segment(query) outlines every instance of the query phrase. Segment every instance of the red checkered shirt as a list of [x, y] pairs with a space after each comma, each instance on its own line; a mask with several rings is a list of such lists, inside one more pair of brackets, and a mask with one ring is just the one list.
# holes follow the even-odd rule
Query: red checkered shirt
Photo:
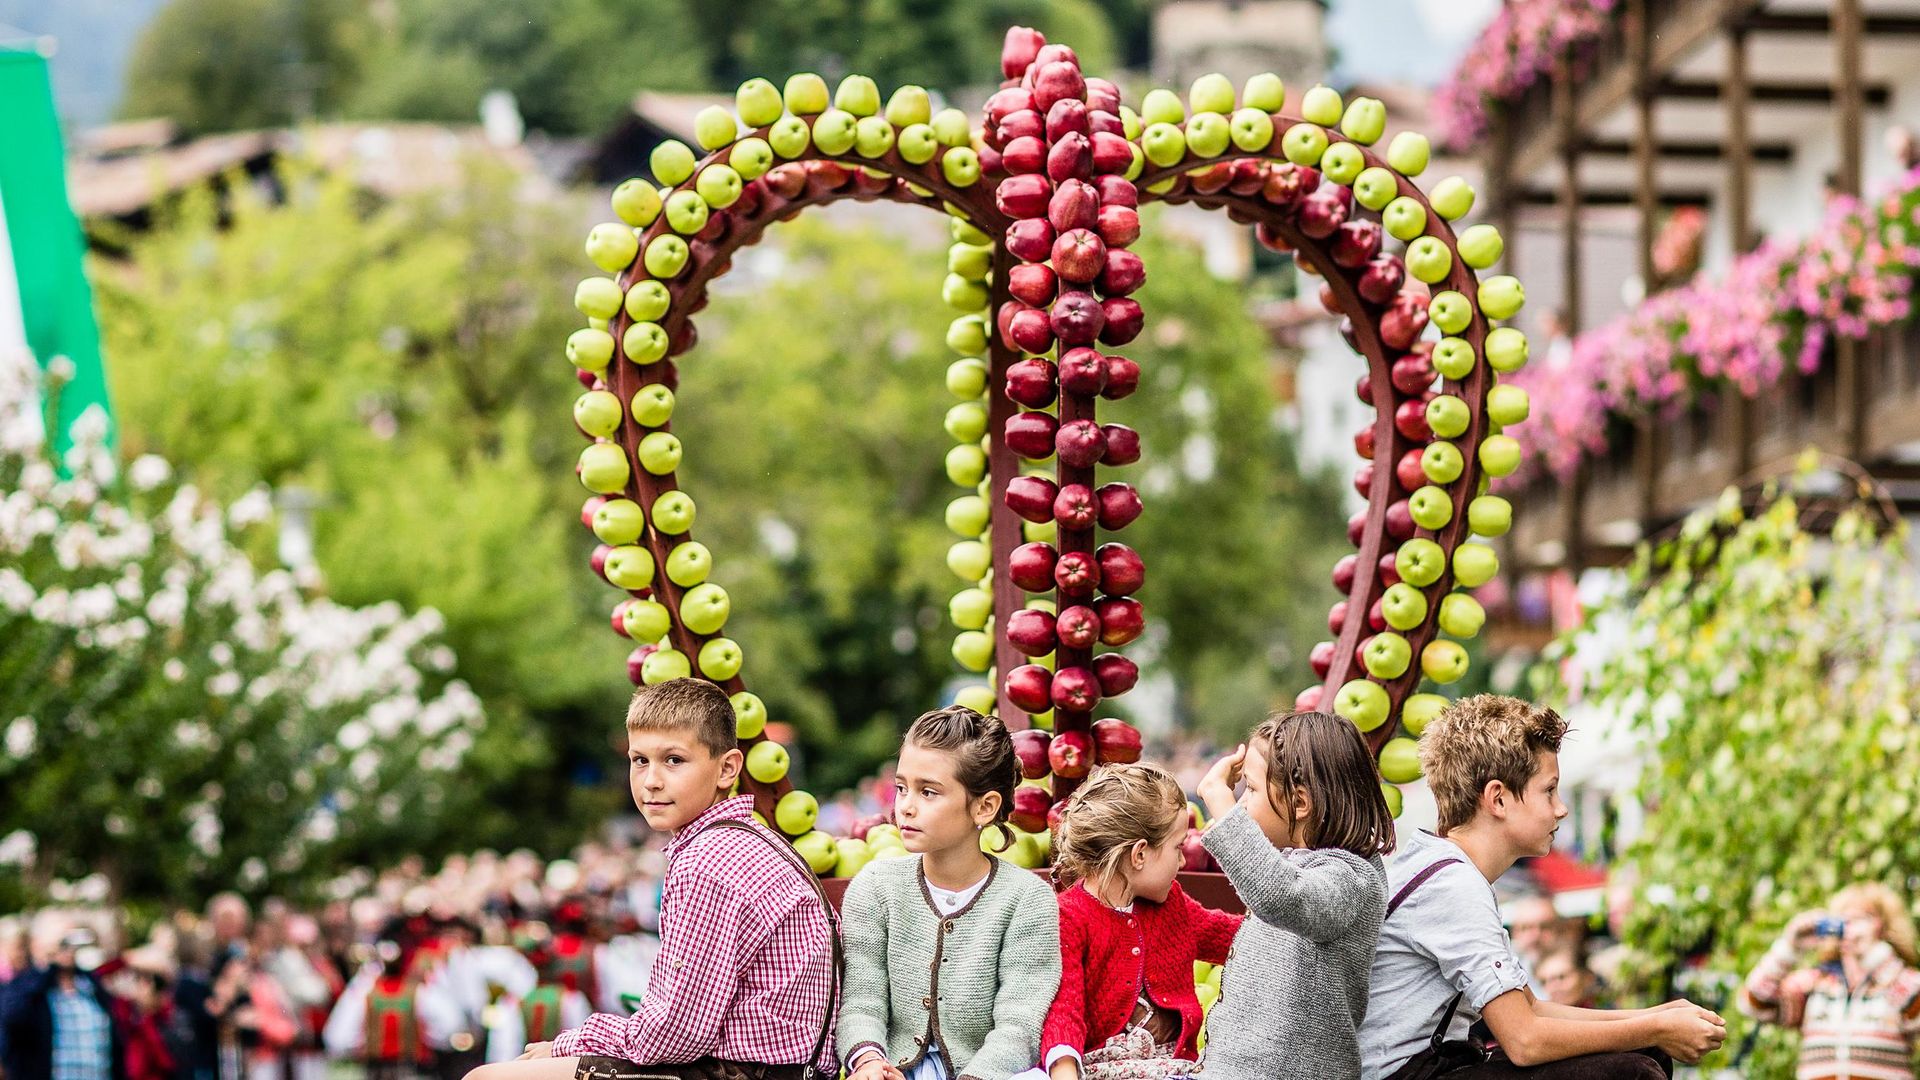
[[[561, 1033], [552, 1044], [553, 1057], [608, 1056], [643, 1064], [685, 1064], [704, 1057], [779, 1065], [806, 1062], [818, 1042], [828, 1006], [832, 973], [831, 928], [812, 883], [802, 878], [797, 865], [760, 840], [733, 829], [704, 829], [718, 819], [751, 821], [753, 799], [743, 796], [719, 802], [678, 832], [667, 848], [668, 868], [662, 894], [661, 941], [641, 1007], [632, 1018], [596, 1013], [580, 1028]], [[816, 1064], [838, 1071], [831, 1036]], [[778, 845], [786, 841], [756, 825]]]

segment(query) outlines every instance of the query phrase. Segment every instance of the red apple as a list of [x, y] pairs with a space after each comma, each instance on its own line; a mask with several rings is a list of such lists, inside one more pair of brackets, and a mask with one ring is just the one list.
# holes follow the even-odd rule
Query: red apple
[[1010, 79], [1017, 79], [1022, 76], [1046, 43], [1044, 35], [1034, 28], [1015, 26], [1009, 28], [1004, 39], [1001, 63], [1003, 74]]
[[1187, 180], [1192, 192], [1201, 195], [1211, 195], [1225, 190], [1233, 178], [1233, 167], [1231, 162], [1220, 162], [1189, 174]]
[[1009, 269], [1008, 276], [1008, 290], [1013, 297], [1025, 304], [1037, 308], [1043, 308], [1052, 302], [1057, 292], [1056, 276], [1052, 268], [1044, 262], [1019, 263]]
[[[1122, 356], [1110, 355], [1106, 357], [1107, 375], [1102, 395], [1110, 400], [1117, 400], [1127, 397], [1138, 388], [1140, 377], [1140, 366], [1135, 362]], [[1109, 458], [1115, 451], [1115, 432], [1108, 430]], [[1120, 425], [1109, 425], [1110, 429]]]
[[1356, 397], [1364, 404], [1373, 405], [1373, 389], [1371, 372], [1359, 376], [1356, 382], [1355, 391]]
[[1294, 704], [1294, 711], [1299, 712], [1317, 711], [1323, 688], [1317, 686], [1304, 689], [1297, 695]]
[[1347, 524], [1347, 534], [1349, 543], [1356, 547], [1360, 545], [1365, 531], [1367, 519], [1367, 511], [1361, 510], [1351, 515]]
[[1134, 148], [1120, 131], [1095, 130], [1090, 136], [1092, 170], [1099, 175], [1111, 175], [1125, 173], [1132, 165]]
[[604, 543], [596, 546], [590, 556], [590, 564], [595, 574], [604, 578], [605, 574], [605, 562], [613, 547]]
[[1260, 193], [1263, 189], [1266, 177], [1266, 163], [1260, 160], [1248, 158], [1233, 162], [1233, 179], [1228, 188], [1236, 195], [1250, 196]]
[[[1055, 708], [1067, 712], [1086, 713], [1095, 708], [1101, 700], [1098, 679], [1088, 667], [1073, 666], [1056, 672], [1051, 689]], [[1087, 739], [1085, 732], [1068, 732], [1057, 736], [1049, 751], [1058, 749], [1062, 735], [1077, 735]], [[1056, 758], [1055, 774], [1072, 777], [1072, 774], [1061, 769]], [[1085, 763], [1091, 764], [1090, 753]]]
[[1331, 576], [1334, 588], [1341, 593], [1347, 593], [1351, 590], [1358, 566], [1358, 554], [1349, 554], [1344, 556], [1336, 563]]
[[1104, 718], [1093, 723], [1091, 731], [1095, 750], [1095, 758], [1098, 763], [1130, 763], [1139, 761], [1142, 751], [1142, 741], [1139, 731], [1129, 724], [1116, 718]]
[[1090, 283], [1097, 279], [1105, 268], [1107, 247], [1098, 234], [1088, 228], [1073, 228], [1059, 234], [1051, 251], [1052, 264], [1060, 279], [1078, 284]]
[[1089, 133], [1089, 111], [1086, 102], [1073, 98], [1064, 98], [1054, 102], [1046, 114], [1046, 135], [1049, 140], [1057, 142], [1066, 134], [1073, 133], [1084, 135]]
[[1371, 259], [1357, 282], [1357, 288], [1363, 299], [1370, 303], [1382, 305], [1389, 303], [1400, 290], [1405, 280], [1405, 263], [1399, 256], [1391, 254], [1378, 254]]
[[1057, 644], [1056, 620], [1054, 615], [1044, 610], [1035, 608], [1024, 608], [1011, 613], [1006, 624], [1006, 639], [1019, 651], [1025, 655], [1033, 657], [1043, 656], [1054, 651]]
[[[1088, 345], [1097, 340], [1108, 340], [1103, 332], [1107, 325], [1105, 308], [1088, 291], [1062, 291], [1049, 313], [1050, 335], [1067, 345]], [[1108, 300], [1106, 304], [1131, 303], [1130, 299]], [[1104, 251], [1100, 262], [1104, 266]], [[1039, 352], [1044, 350], [1034, 349], [1029, 351]]]
[[1138, 190], [1135, 184], [1122, 176], [1102, 175], [1095, 179], [1094, 184], [1100, 196], [1102, 205], [1119, 205], [1131, 207], [1138, 207]]
[[1408, 499], [1401, 499], [1389, 504], [1385, 521], [1387, 534], [1396, 541], [1404, 541], [1411, 538], [1416, 530], [1416, 525], [1411, 515]]
[[1395, 478], [1403, 492], [1411, 493], [1427, 483], [1422, 464], [1423, 451], [1419, 449], [1405, 451], [1395, 466]]
[[1401, 580], [1397, 565], [1397, 553], [1387, 553], [1380, 557], [1377, 568], [1377, 579], [1383, 588], [1392, 586]]
[[1332, 246], [1332, 256], [1338, 265], [1351, 269], [1365, 265], [1379, 253], [1382, 240], [1382, 230], [1377, 222], [1362, 218], [1345, 222], [1336, 232]]
[[784, 199], [792, 199], [800, 195], [806, 187], [807, 174], [803, 163], [793, 163], [778, 166], [769, 171], [762, 179], [767, 185], [770, 191]]
[[1051, 795], [1045, 790], [1035, 786], [1023, 784], [1015, 788], [1009, 821], [1013, 826], [1028, 832], [1038, 832], [1046, 827], [1048, 813], [1052, 804]]
[[1116, 647], [1124, 645], [1136, 639], [1144, 630], [1143, 609], [1139, 602], [1130, 598], [1114, 597], [1103, 597], [1095, 606], [1095, 610], [1101, 621], [1101, 643]]
[[1144, 325], [1144, 313], [1140, 305], [1129, 297], [1110, 297], [1102, 303], [1104, 327], [1098, 337], [1101, 342], [1108, 345], [1117, 346], [1125, 345], [1137, 337]]
[[1055, 190], [1048, 204], [1047, 218], [1058, 234], [1077, 229], [1090, 229], [1097, 223], [1100, 201], [1097, 189], [1091, 183], [1070, 179], [1060, 184]]
[[1182, 870], [1189, 872], [1207, 872], [1213, 864], [1212, 856], [1204, 847], [1203, 833], [1197, 830], [1190, 830], [1181, 845], [1182, 859]]
[[1006, 393], [1008, 398], [1022, 405], [1037, 409], [1050, 405], [1057, 398], [1056, 375], [1053, 363], [1043, 358], [1022, 359], [1008, 367], [1006, 377]]
[[1375, 449], [1375, 427], [1371, 422], [1357, 430], [1354, 435], [1354, 446], [1356, 453], [1359, 457], [1369, 459], [1373, 458]]
[[1275, 253], [1286, 253], [1295, 250], [1289, 239], [1277, 230], [1270, 223], [1262, 221], [1255, 226], [1255, 238], [1262, 246]]
[[[1054, 186], [1046, 177], [1037, 175], [1012, 175], [998, 185], [995, 195], [998, 208], [1010, 218], [1035, 218], [1044, 216]], [[1020, 139], [1010, 145], [1006, 153], [1009, 171], [1015, 171], [1012, 158]]]
[[1055, 231], [1043, 217], [1014, 221], [1007, 229], [1005, 235], [1007, 249], [1018, 258], [1028, 262], [1044, 262], [1050, 257]]
[[1426, 299], [1410, 292], [1403, 292], [1397, 295], [1380, 317], [1378, 326], [1382, 342], [1390, 348], [1399, 351], [1409, 350], [1419, 338], [1429, 320]]
[[1103, 112], [1109, 115], [1117, 114], [1121, 104], [1120, 92], [1115, 84], [1103, 78], [1089, 77], [1085, 80], [1087, 91], [1087, 102], [1089, 109], [1097, 113]]
[[1103, 484], [1095, 493], [1097, 508], [1097, 520], [1100, 528], [1110, 531], [1119, 531], [1138, 518], [1144, 507], [1134, 485], [1118, 482]]
[[1101, 461], [1107, 450], [1107, 441], [1104, 431], [1094, 420], [1082, 419], [1059, 426], [1055, 441], [1055, 449], [1063, 465], [1078, 468], [1090, 467]]
[[1047, 753], [1051, 737], [1049, 733], [1039, 729], [1029, 728], [1010, 732], [1023, 778], [1031, 780], [1044, 778], [1051, 771]]
[[1124, 543], [1110, 542], [1099, 547], [1095, 553], [1099, 566], [1099, 578], [1106, 593], [1115, 596], [1126, 596], [1136, 591], [1144, 581], [1144, 564], [1138, 553]]
[[1085, 346], [1067, 351], [1061, 358], [1059, 370], [1059, 386], [1066, 392], [1089, 396], [1101, 393], [1107, 382], [1107, 359], [1094, 349]]
[[1107, 424], [1102, 428], [1105, 438], [1106, 453], [1102, 461], [1111, 466], [1124, 466], [1138, 461], [1141, 455], [1140, 437], [1136, 430], [1122, 424]]
[[1267, 170], [1261, 193], [1265, 200], [1283, 208], [1296, 207], [1310, 195], [1320, 184], [1321, 176], [1317, 169], [1287, 162], [1274, 165]]
[[1015, 548], [1009, 555], [1007, 568], [1010, 580], [1024, 591], [1036, 593], [1052, 590], [1055, 586], [1055, 569], [1058, 557], [1052, 545], [1045, 542], [1030, 542]]
[[[1090, 771], [1094, 760], [1091, 736], [1085, 731], [1062, 731], [1054, 736], [1049, 746], [1049, 760], [1054, 776], [1070, 779], [1084, 778]], [[1091, 674], [1082, 668], [1070, 668], [1055, 677], [1054, 681], [1056, 688], [1063, 678], [1069, 681], [1071, 694], [1076, 701], [1090, 691], [1096, 705], [1098, 700], [1098, 687]], [[1082, 684], [1069, 678], [1069, 672], [1078, 672], [1085, 676], [1086, 683]], [[1062, 694], [1056, 689], [1053, 696], [1056, 706]], [[1085, 711], [1085, 709], [1071, 709], [1068, 711]], [[1091, 703], [1084, 708], [1093, 708]]]
[[[1341, 304], [1330, 283], [1322, 282], [1317, 291], [1317, 298], [1324, 311], [1333, 315], [1340, 315], [1344, 312]], [[1352, 344], [1351, 338], [1348, 344]]]
[[1395, 426], [1402, 436], [1410, 440], [1423, 443], [1431, 440], [1433, 435], [1426, 419], [1426, 403], [1418, 398], [1404, 400], [1396, 409], [1394, 416]]
[[[1034, 99], [1043, 112], [1047, 110], [1056, 102], [1068, 98], [1084, 100], [1086, 89], [1084, 78], [1077, 63], [1070, 60], [1056, 60], [1050, 63], [1036, 56], [1036, 65], [1040, 65], [1034, 80]], [[1047, 52], [1043, 48], [1042, 57]]]
[[999, 139], [999, 148], [1003, 149], [1014, 140], [1030, 137], [1041, 141], [1043, 147], [1045, 142], [1045, 123], [1040, 113], [1034, 110], [1023, 110], [1008, 115], [992, 127]]
[[1050, 63], [1057, 62], [1065, 62], [1079, 68], [1079, 61], [1076, 54], [1072, 48], [1063, 44], [1047, 44], [1042, 46], [1034, 61], [1036, 67], [1043, 68]]
[[658, 648], [658, 644], [645, 644], [636, 647], [629, 654], [627, 661], [627, 667], [630, 680], [636, 686], [643, 685], [642, 671], [645, 660]]
[[1040, 524], [1053, 519], [1053, 504], [1057, 494], [1057, 486], [1053, 480], [1036, 476], [1016, 476], [1008, 481], [1004, 497], [1005, 504], [1021, 518]]
[[1052, 414], [1041, 412], [1024, 412], [1007, 418], [1004, 429], [1006, 445], [1021, 457], [1036, 460], [1044, 459], [1053, 453], [1057, 421]]
[[1098, 282], [1102, 295], [1108, 297], [1125, 296], [1135, 291], [1143, 284], [1146, 275], [1143, 259], [1136, 253], [1109, 246], [1106, 253], [1106, 260]]
[[585, 500], [582, 506], [580, 517], [583, 525], [591, 529], [595, 516], [601, 507], [610, 500], [610, 496], [597, 494]]
[[1099, 585], [1101, 569], [1093, 555], [1083, 551], [1071, 551], [1061, 555], [1056, 562], [1054, 575], [1055, 583], [1061, 592], [1070, 596], [1087, 596], [1092, 594]]
[[1095, 611], [1086, 605], [1074, 605], [1063, 610], [1055, 621], [1055, 632], [1061, 645], [1068, 648], [1081, 649], [1091, 648], [1099, 639], [1101, 626]]
[[1430, 352], [1411, 352], [1395, 361], [1391, 369], [1391, 379], [1396, 390], [1405, 395], [1421, 395], [1431, 388], [1437, 373], [1430, 359]]
[[1102, 206], [1098, 214], [1098, 232], [1108, 247], [1124, 247], [1134, 242], [1140, 234], [1139, 216], [1136, 209], [1120, 206]]
[[611, 612], [611, 626], [616, 635], [627, 638], [624, 622], [626, 610], [634, 601], [633, 597], [619, 602]]
[[1016, 87], [1009, 87], [996, 92], [987, 99], [983, 110], [986, 120], [996, 125], [1009, 114], [1024, 110], [1033, 110], [1038, 111], [1035, 96], [1028, 90]]
[[1327, 624], [1330, 633], [1337, 636], [1341, 633], [1344, 627], [1349, 606], [1347, 601], [1343, 600], [1335, 603], [1329, 610]]
[[1316, 644], [1311, 651], [1309, 658], [1311, 667], [1317, 677], [1324, 679], [1331, 668], [1335, 654], [1336, 644], [1331, 641], [1323, 641]]
[[1360, 468], [1355, 471], [1352, 482], [1355, 492], [1364, 498], [1370, 496], [1374, 476], [1373, 463], [1370, 461], [1362, 464]]
[[1051, 692], [1052, 673], [1045, 667], [1035, 664], [1027, 664], [1014, 669], [1005, 676], [1005, 688], [1009, 702], [1026, 713], [1039, 713], [1052, 709]]
[[1011, 344], [1027, 353], [1039, 354], [1047, 352], [1053, 347], [1055, 334], [1049, 312], [1021, 305], [1014, 310], [1008, 321], [1006, 338]]
[[[1301, 232], [1314, 239], [1328, 239], [1346, 222], [1348, 215], [1347, 205], [1337, 197], [1323, 190], [1307, 197], [1300, 205], [1298, 221]], [[1330, 185], [1331, 190], [1346, 190], [1336, 185]]]
[[[1133, 661], [1118, 653], [1106, 653], [1093, 660], [1093, 669], [1100, 684], [1103, 697], [1110, 698], [1124, 694], [1136, 684], [1138, 677], [1138, 667]], [[1097, 722], [1094, 729], [1097, 744], [1099, 740], [1099, 726]]]
[[1054, 503], [1054, 517], [1064, 529], [1089, 529], [1097, 519], [1098, 507], [1092, 490], [1087, 484], [1071, 483], [1061, 487]]

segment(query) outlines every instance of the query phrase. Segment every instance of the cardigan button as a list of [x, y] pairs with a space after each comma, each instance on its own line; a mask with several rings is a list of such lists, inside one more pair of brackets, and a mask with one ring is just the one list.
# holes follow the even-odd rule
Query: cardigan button
[[934, 999], [930, 996], [925, 996], [922, 1001], [923, 1008], [931, 1009], [934, 1005]]

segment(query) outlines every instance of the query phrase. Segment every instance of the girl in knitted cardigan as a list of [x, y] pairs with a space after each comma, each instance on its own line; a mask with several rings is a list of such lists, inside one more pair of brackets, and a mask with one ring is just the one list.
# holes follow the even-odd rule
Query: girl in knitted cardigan
[[872, 862], [851, 881], [842, 903], [845, 973], [837, 1046], [852, 1080], [1004, 1080], [1030, 1066], [1038, 1057], [1043, 1004], [1052, 1000], [1061, 981], [1057, 903], [1043, 878], [983, 852], [985, 845], [1003, 851], [1014, 839], [1006, 824], [1020, 772], [1011, 739], [1001, 721], [955, 705], [922, 715], [907, 732], [896, 770], [894, 817], [910, 857]]
[[1054, 850], [1054, 874], [1059, 885], [1062, 981], [1043, 1028], [1044, 1063], [1054, 1080], [1153, 1080], [1194, 1071], [1202, 1012], [1194, 981], [1194, 962], [1223, 963], [1243, 919], [1199, 905], [1175, 883], [1191, 813], [1180, 785], [1166, 771], [1146, 763], [1102, 766], [1070, 798], [1058, 822]]

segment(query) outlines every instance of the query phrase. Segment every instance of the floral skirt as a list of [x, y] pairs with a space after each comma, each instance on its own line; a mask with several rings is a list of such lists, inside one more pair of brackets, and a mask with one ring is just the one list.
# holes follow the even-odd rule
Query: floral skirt
[[1099, 1048], [1084, 1055], [1081, 1072], [1085, 1080], [1166, 1080], [1170, 1077], [1189, 1075], [1197, 1069], [1197, 1063], [1177, 1057], [1177, 1047], [1169, 1043], [1157, 1043], [1144, 1025], [1131, 1025]]

